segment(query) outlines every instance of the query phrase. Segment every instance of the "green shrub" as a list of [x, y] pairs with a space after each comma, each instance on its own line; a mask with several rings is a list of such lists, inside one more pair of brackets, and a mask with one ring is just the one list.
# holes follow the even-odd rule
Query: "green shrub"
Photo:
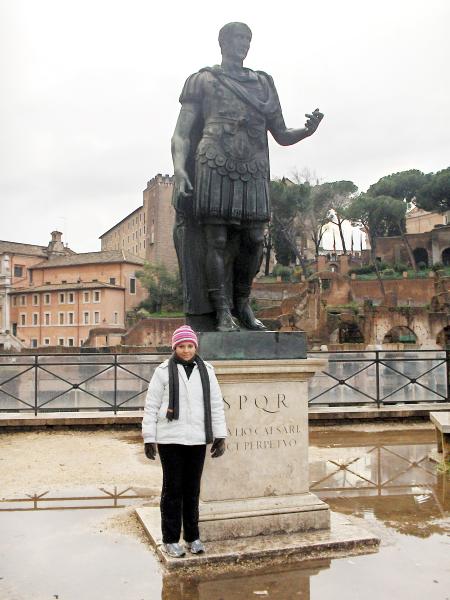
[[355, 267], [349, 270], [349, 274], [353, 274], [353, 273], [357, 275], [369, 274], [375, 272], [375, 267], [372, 265], [364, 265], [360, 267]]
[[387, 268], [382, 271], [382, 275], [385, 277], [392, 277], [396, 275], [396, 271], [394, 269], [390, 268]]
[[417, 265], [418, 269], [422, 271], [428, 268], [426, 263], [422, 261], [421, 261], [417, 263]]
[[273, 273], [271, 273], [275, 276], [280, 276], [283, 282], [289, 282], [291, 278], [292, 272], [292, 268], [290, 267], [284, 266], [278, 263], [274, 266]]
[[404, 263], [398, 262], [400, 263], [396, 263], [393, 268], [398, 273], [404, 273], [402, 272], [408, 271], [408, 265], [407, 265]]
[[435, 263], [434, 263], [432, 267], [431, 267], [434, 272], [444, 269], [444, 266], [442, 262], [437, 262]]

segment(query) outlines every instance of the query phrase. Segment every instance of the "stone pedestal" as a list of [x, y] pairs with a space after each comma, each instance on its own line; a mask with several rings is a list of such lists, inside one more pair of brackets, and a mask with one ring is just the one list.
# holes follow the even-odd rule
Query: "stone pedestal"
[[309, 491], [308, 462], [308, 405], [307, 380], [326, 367], [327, 361], [319, 358], [307, 359], [305, 333], [248, 332], [217, 333], [204, 333], [199, 336], [202, 356], [214, 364], [224, 398], [228, 433], [226, 454], [213, 460], [208, 451], [202, 482], [199, 526], [206, 553], [198, 555], [187, 554], [182, 560], [169, 557], [163, 550], [159, 507], [153, 506], [136, 508], [137, 515], [165, 568], [171, 570], [214, 565], [231, 564], [263, 559], [285, 563], [289, 557], [306, 558], [376, 551], [379, 539], [339, 515], [330, 514], [328, 506]]
[[223, 395], [228, 430], [227, 451], [223, 457], [216, 459], [207, 458], [202, 483], [200, 511], [200, 533], [205, 541], [323, 529], [329, 528], [329, 507], [309, 491], [308, 460], [308, 409], [307, 380], [326, 365], [325, 359], [286, 359], [282, 360], [224, 360], [213, 362]]

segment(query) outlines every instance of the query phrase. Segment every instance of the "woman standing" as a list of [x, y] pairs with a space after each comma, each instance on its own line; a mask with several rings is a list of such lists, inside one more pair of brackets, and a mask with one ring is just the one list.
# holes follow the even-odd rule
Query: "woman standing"
[[164, 552], [173, 557], [183, 557], [186, 551], [179, 543], [182, 523], [184, 539], [190, 552], [195, 554], [205, 551], [198, 530], [200, 484], [207, 444], [212, 443], [211, 456], [216, 459], [225, 452], [225, 439], [227, 435], [222, 396], [212, 365], [203, 361], [197, 353], [198, 343], [196, 333], [187, 325], [177, 328], [172, 337], [173, 356], [157, 367], [150, 382], [146, 398], [142, 428], [146, 456], [153, 461], [158, 449], [163, 471], [163, 482], [160, 507]]

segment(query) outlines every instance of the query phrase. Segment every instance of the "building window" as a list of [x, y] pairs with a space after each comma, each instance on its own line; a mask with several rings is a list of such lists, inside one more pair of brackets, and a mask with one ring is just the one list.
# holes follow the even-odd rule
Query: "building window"
[[35, 293], [32, 297], [32, 304], [35, 306], [39, 305], [39, 296], [36, 294]]
[[130, 294], [135, 294], [136, 292], [136, 280], [134, 277], [130, 277], [129, 284], [129, 288]]
[[25, 306], [26, 304], [26, 297], [25, 295], [21, 295], [20, 298], [20, 304], [21, 306]]
[[20, 316], [20, 324], [21, 326], [25, 326], [26, 324], [26, 315], [25, 313], [21, 313]]
[[60, 346], [64, 346], [64, 338], [58, 338], [58, 345]]
[[99, 311], [95, 311], [94, 314], [94, 324], [99, 324], [100, 322], [100, 313]]
[[109, 279], [109, 283], [112, 285], [116, 285], [116, 278], [112, 277]]
[[44, 304], [49, 305], [51, 302], [51, 295], [49, 294], [44, 294]]
[[73, 325], [74, 323], [74, 312], [69, 312], [67, 313], [68, 319], [68, 323], [69, 325]]
[[17, 304], [17, 297], [15, 296], [12, 297], [13, 306], [16, 306]]
[[118, 312], [114, 312], [114, 324], [118, 324], [118, 319], [119, 315]]
[[31, 348], [37, 348], [38, 344], [38, 340], [36, 338], [32, 338], [31, 341]]
[[51, 324], [51, 319], [50, 314], [49, 312], [45, 312], [44, 315], [44, 326], [45, 324], [47, 326]]
[[24, 267], [20, 265], [14, 265], [14, 277], [21, 278], [23, 277], [23, 273]]
[[90, 301], [90, 293], [86, 291], [84, 291], [83, 294], [83, 303], [89, 303]]
[[38, 313], [33, 313], [32, 318], [32, 322], [33, 326], [39, 325], [38, 324]]
[[89, 325], [89, 312], [83, 312], [83, 324], [85, 325]]
[[50, 345], [50, 338], [44, 338], [43, 341], [43, 345], [48, 346]]
[[59, 302], [60, 304], [64, 304], [65, 302], [65, 294], [63, 293], [59, 293], [58, 299], [59, 297]]
[[63, 312], [59, 312], [58, 315], [58, 321], [59, 325], [64, 325], [64, 314]]
[[67, 338], [67, 344], [69, 347], [73, 347], [74, 345], [74, 338]]
[[68, 298], [67, 303], [72, 304], [74, 304], [75, 299], [74, 298], [74, 294], [73, 292], [69, 292], [68, 294]]
[[100, 291], [94, 291], [93, 294], [93, 302], [95, 303], [99, 303], [100, 301]]

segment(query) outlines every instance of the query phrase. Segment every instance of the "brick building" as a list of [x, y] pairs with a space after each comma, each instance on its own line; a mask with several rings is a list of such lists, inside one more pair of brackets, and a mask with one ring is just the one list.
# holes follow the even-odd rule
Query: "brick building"
[[437, 226], [448, 225], [448, 213], [428, 212], [413, 205], [412, 209], [407, 212], [406, 217], [406, 232], [409, 234], [418, 234], [430, 231]]
[[124, 328], [127, 312], [136, 306], [147, 296], [136, 276], [136, 272], [144, 263], [143, 259], [122, 251], [113, 251], [85, 253], [51, 257], [28, 267], [29, 275], [27, 281], [10, 289], [10, 328], [13, 336], [27, 347], [54, 346], [80, 346], [89, 336], [91, 330], [97, 328], [116, 330]]
[[172, 233], [175, 217], [175, 213], [171, 202], [173, 190], [173, 176], [158, 174], [148, 182], [143, 194], [143, 204], [128, 215], [100, 236], [102, 251], [113, 250], [123, 250], [131, 253], [151, 263], [164, 263], [170, 270], [177, 269], [177, 260], [173, 242]]
[[73, 251], [63, 244], [61, 232], [53, 231], [48, 245], [44, 246], [5, 241], [0, 241], [0, 349], [12, 347], [18, 349], [22, 346], [20, 340], [13, 336], [10, 315], [10, 296], [11, 290], [17, 287], [23, 288], [29, 286], [31, 268], [35, 265], [53, 257], [74, 255]]

